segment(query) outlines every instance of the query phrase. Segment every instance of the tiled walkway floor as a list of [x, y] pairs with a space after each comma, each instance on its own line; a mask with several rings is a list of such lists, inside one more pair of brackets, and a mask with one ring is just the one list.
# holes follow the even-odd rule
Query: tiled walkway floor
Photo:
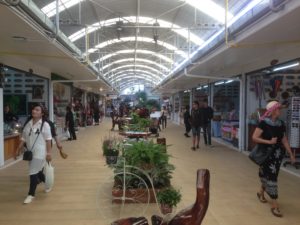
[[[37, 195], [33, 203], [29, 205], [22, 205], [28, 189], [27, 164], [21, 161], [14, 165], [0, 171], [0, 225], [7, 225], [104, 225], [109, 224], [118, 211], [111, 206], [110, 202], [105, 200], [109, 199], [110, 180], [113, 172], [105, 166], [105, 161], [101, 154], [101, 139], [108, 134], [110, 125], [108, 118], [104, 123], [96, 127], [90, 127], [80, 131], [77, 141], [63, 143], [65, 151], [69, 154], [68, 159], [63, 161], [55, 151], [53, 163], [55, 167], [55, 188], [51, 193], [45, 194], [41, 185], [38, 189]], [[174, 186], [180, 188], [184, 199], [178, 206], [179, 210], [193, 203], [195, 199], [195, 177], [197, 168], [208, 168], [211, 172], [211, 190], [210, 206], [202, 225], [300, 225], [300, 179], [281, 171], [279, 178], [279, 200], [284, 217], [280, 219], [272, 216], [268, 204], [262, 204], [257, 200], [256, 193], [260, 184], [257, 177], [258, 168], [244, 155], [215, 143], [215, 148], [206, 148], [201, 144], [201, 149], [195, 152], [190, 150], [191, 139], [184, 138], [182, 127], [171, 124], [160, 135], [167, 137], [167, 144], [172, 144], [168, 151], [173, 155], [172, 162], [176, 167], [172, 182]], [[125, 211], [133, 213], [144, 208], [144, 206], [126, 205]], [[157, 211], [156, 205], [151, 205], [145, 213], [147, 217]]]

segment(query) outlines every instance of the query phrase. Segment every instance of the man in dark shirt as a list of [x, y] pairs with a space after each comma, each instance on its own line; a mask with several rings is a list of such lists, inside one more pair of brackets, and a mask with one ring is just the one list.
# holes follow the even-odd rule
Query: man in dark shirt
[[4, 122], [6, 123], [10, 123], [14, 121], [17, 121], [18, 119], [19, 118], [10, 111], [10, 108], [7, 104], [4, 109]]
[[191, 118], [190, 111], [190, 107], [188, 106], [186, 106], [184, 114], [184, 122], [186, 130], [187, 131], [183, 134], [187, 137], [191, 137], [189, 135], [189, 133], [191, 129], [190, 118]]
[[193, 138], [193, 146], [191, 149], [195, 151], [197, 147], [198, 148], [199, 148], [200, 138], [201, 120], [202, 121], [201, 115], [199, 107], [199, 103], [198, 101], [194, 101], [193, 103], [193, 107], [192, 107], [190, 123], [191, 123]]
[[204, 100], [203, 105], [203, 107], [201, 109], [201, 116], [203, 120], [202, 123], [203, 133], [204, 137], [205, 145], [207, 145], [211, 146], [211, 121], [213, 117], [213, 114], [214, 112], [212, 108], [208, 106], [208, 104], [207, 100]]
[[67, 140], [75, 140], [77, 139], [75, 131], [75, 127], [73, 126], [75, 126], [73, 114], [71, 110], [71, 108], [72, 107], [68, 106], [66, 108], [67, 113], [66, 114], [65, 122], [66, 124], [65, 129], [68, 129], [70, 134], [70, 138]]

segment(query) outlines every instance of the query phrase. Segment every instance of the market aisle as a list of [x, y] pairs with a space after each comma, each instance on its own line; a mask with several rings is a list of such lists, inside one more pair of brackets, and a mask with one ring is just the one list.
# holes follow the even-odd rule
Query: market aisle
[[[92, 224], [104, 225], [111, 221], [107, 214], [103, 215], [96, 201], [99, 191], [112, 174], [111, 170], [105, 166], [105, 162], [101, 154], [101, 139], [109, 134], [110, 120], [106, 119], [104, 123], [96, 127], [90, 127], [79, 132], [77, 141], [63, 143], [65, 151], [70, 155], [67, 160], [61, 159], [58, 154], [54, 154], [55, 178], [55, 188], [50, 194], [44, 194], [41, 185], [37, 193], [37, 197], [31, 205], [22, 205], [28, 187], [27, 166], [25, 162], [20, 162], [16, 165], [0, 171], [0, 225], [13, 225], [18, 224], [29, 225], [75, 225]], [[216, 144], [214, 148], [206, 148], [201, 144], [201, 149], [195, 152], [190, 150], [191, 139], [183, 137], [183, 127], [171, 124], [160, 135], [167, 137], [167, 144], [171, 145], [168, 151], [173, 155], [172, 162], [177, 166], [172, 181], [174, 186], [180, 188], [184, 199], [178, 206], [178, 211], [195, 201], [195, 177], [197, 168], [208, 168], [211, 172], [211, 199], [209, 209], [203, 225], [272, 225], [300, 225], [300, 220], [300, 195], [299, 191], [300, 179], [281, 171], [279, 189], [281, 207], [285, 217], [281, 219], [276, 218], [271, 215], [268, 205], [259, 203], [256, 196], [258, 184], [257, 169], [244, 155]], [[156, 209], [154, 204], [146, 213], [149, 217]]]

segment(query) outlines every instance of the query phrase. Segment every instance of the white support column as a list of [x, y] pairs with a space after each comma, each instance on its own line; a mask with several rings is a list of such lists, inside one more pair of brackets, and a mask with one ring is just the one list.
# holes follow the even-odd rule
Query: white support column
[[4, 89], [0, 88], [0, 100], [1, 98], [0, 103], [0, 167], [4, 166], [4, 129], [3, 112], [3, 90]]
[[214, 100], [214, 84], [212, 83], [211, 82], [208, 86], [209, 90], [208, 88], [208, 105], [213, 108]]
[[189, 94], [190, 94], [189, 105], [191, 111], [192, 104], [194, 99], [194, 90], [196, 89], [192, 88]]
[[54, 109], [53, 94], [53, 86], [54, 84], [50, 79], [49, 84], [49, 101], [48, 99], [49, 103], [49, 117], [51, 121], [54, 121]]
[[239, 120], [239, 149], [240, 151], [244, 151], [246, 148], [246, 139], [245, 141], [246, 133], [246, 87], [246, 75], [244, 74], [242, 74], [240, 81], [240, 101]]

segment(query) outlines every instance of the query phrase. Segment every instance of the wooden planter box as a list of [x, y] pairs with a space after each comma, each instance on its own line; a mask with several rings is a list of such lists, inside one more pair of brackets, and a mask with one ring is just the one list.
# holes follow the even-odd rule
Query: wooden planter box
[[[125, 191], [125, 196], [126, 198], [125, 203], [148, 203], [148, 192], [146, 189], [142, 188], [138, 188], [134, 189], [129, 189]], [[113, 197], [112, 203], [121, 204], [122, 202], [123, 191], [122, 189], [113, 187], [112, 191], [112, 195]], [[156, 203], [155, 196], [152, 188], [149, 188], [149, 190], [150, 198], [149, 203]], [[155, 189], [155, 193], [156, 192], [159, 190]], [[116, 199], [116, 198], [120, 198], [121, 199]], [[132, 198], [133, 199], [128, 199], [128, 198]]]

